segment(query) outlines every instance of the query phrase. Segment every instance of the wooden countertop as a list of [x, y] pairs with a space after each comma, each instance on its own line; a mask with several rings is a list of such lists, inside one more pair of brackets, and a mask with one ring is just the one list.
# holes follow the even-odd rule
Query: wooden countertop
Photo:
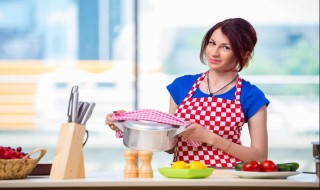
[[248, 179], [240, 178], [225, 171], [221, 170], [215, 170], [212, 175], [204, 179], [176, 179], [164, 177], [155, 170], [154, 178], [135, 178], [125, 179], [122, 175], [122, 171], [118, 173], [105, 172], [103, 173], [89, 173], [85, 179], [49, 180], [49, 176], [30, 176], [25, 179], [15, 180], [0, 180], [0, 188], [12, 189], [33, 189], [37, 188], [44, 189], [66, 189], [70, 190], [77, 189], [158, 189], [167, 189], [165, 190], [173, 189], [177, 190], [198, 189], [213, 189], [217, 190], [222, 189], [256, 189], [257, 187], [260, 189], [319, 189], [319, 178], [314, 174], [307, 174], [303, 173], [293, 176], [291, 176], [286, 179]]

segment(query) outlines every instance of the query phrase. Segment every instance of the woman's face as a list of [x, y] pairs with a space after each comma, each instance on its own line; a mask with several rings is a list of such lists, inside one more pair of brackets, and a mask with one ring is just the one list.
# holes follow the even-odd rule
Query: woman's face
[[212, 35], [206, 48], [206, 56], [207, 62], [210, 68], [219, 71], [229, 71], [233, 69], [237, 64], [237, 60], [233, 53], [231, 45], [228, 38], [223, 34], [220, 28], [218, 28], [218, 29], [214, 31]]

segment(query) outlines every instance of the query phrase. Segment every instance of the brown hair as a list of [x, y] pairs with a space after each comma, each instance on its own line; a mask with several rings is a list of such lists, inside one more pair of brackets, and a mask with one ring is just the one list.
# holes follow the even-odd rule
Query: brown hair
[[239, 62], [238, 69], [239, 73], [244, 67], [247, 67], [249, 62], [253, 55], [254, 48], [257, 42], [257, 37], [256, 32], [252, 25], [247, 21], [241, 18], [231, 18], [218, 23], [211, 28], [205, 35], [202, 42], [200, 53], [200, 59], [203, 64], [206, 64], [205, 59], [205, 51], [213, 32], [220, 28], [222, 32], [229, 40], [231, 44], [232, 50]]

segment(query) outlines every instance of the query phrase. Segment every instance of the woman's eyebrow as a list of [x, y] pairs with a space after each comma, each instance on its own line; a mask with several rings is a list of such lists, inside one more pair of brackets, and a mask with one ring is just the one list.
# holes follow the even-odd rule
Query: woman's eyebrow
[[[223, 43], [220, 45], [225, 45], [230, 46], [230, 44], [228, 43]], [[216, 41], [211, 38], [208, 40], [211, 41], [215, 42]]]

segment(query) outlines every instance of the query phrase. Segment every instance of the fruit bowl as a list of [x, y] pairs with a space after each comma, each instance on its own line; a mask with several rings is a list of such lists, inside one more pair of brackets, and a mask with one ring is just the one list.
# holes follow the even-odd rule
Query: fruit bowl
[[[24, 178], [31, 173], [38, 163], [41, 158], [45, 155], [46, 151], [47, 150], [39, 148], [33, 150], [20, 159], [0, 159], [0, 180], [15, 179], [22, 179]], [[30, 155], [35, 153], [40, 151], [40, 155], [36, 158], [34, 159], [30, 158]]]
[[158, 171], [164, 176], [168, 178], [172, 178], [189, 179], [195, 179], [206, 178], [210, 176], [213, 172], [213, 168], [199, 169], [178, 169], [167, 167], [160, 167], [162, 168], [158, 168]]

